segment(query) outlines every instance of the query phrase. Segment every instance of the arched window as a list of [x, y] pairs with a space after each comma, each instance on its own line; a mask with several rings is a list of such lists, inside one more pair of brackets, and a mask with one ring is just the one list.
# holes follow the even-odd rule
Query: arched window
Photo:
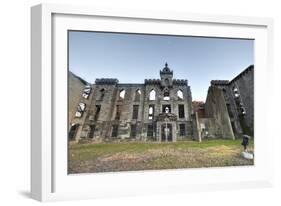
[[135, 93], [135, 101], [140, 101], [141, 91], [140, 89], [137, 89]]
[[171, 105], [162, 105], [162, 112], [165, 113], [171, 113]]
[[119, 95], [119, 99], [123, 100], [125, 97], [125, 90], [123, 88], [121, 91], [120, 89]]
[[81, 102], [80, 102], [77, 107], [77, 110], [75, 114], [75, 117], [79, 117], [78, 118], [82, 117], [83, 114], [85, 110], [86, 106], [86, 104]]
[[90, 97], [91, 90], [91, 86], [90, 85], [86, 85], [83, 91], [82, 96], [86, 99], [88, 99], [89, 95]]
[[164, 96], [163, 100], [170, 100], [169, 90], [167, 88], [164, 92]]
[[149, 109], [148, 112], [149, 114], [148, 119], [151, 120], [153, 119], [154, 115], [154, 105], [149, 105]]
[[183, 100], [183, 94], [182, 90], [178, 90], [177, 92], [177, 96], [179, 100]]
[[78, 111], [82, 111], [83, 112], [85, 110], [86, 106], [86, 104], [81, 102], [80, 102], [77, 108]]
[[236, 98], [240, 96], [239, 95], [238, 89], [235, 85], [233, 88], [234, 95]]
[[156, 93], [154, 89], [150, 91], [149, 96], [149, 100], [155, 100], [156, 98]]

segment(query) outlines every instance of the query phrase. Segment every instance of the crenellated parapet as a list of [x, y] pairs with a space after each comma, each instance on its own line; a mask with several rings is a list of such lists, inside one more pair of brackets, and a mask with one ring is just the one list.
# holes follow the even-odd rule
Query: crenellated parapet
[[211, 82], [211, 86], [227, 85], [229, 84], [229, 81], [227, 80], [212, 80]]
[[161, 84], [161, 80], [159, 79], [145, 79], [145, 84], [148, 85], [157, 85]]
[[183, 79], [173, 79], [173, 85], [183, 86], [187, 86], [188, 85], [188, 81]]
[[99, 78], [101, 79], [96, 79], [95, 82], [95, 84], [100, 85], [106, 84], [110, 85], [114, 85], [118, 84], [119, 80], [118, 82], [118, 79], [114, 78]]
[[[180, 86], [187, 86], [188, 84], [188, 80], [180, 79], [173, 79], [172, 82], [173, 85]], [[145, 79], [145, 84], [148, 85], [157, 85], [161, 84], [161, 80], [159, 79]]]

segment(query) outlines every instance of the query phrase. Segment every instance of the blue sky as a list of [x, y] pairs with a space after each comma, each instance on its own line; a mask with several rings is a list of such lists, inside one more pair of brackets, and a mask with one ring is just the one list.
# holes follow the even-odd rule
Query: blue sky
[[254, 40], [215, 38], [178, 36], [122, 34], [116, 33], [90, 32], [85, 32], [71, 31], [69, 34], [69, 70], [84, 79], [90, 83], [94, 83], [96, 78], [117, 78], [120, 83], [144, 83], [144, 79], [160, 78], [159, 72], [167, 61], [169, 66], [174, 72], [174, 78], [181, 79], [187, 79], [191, 88], [193, 100], [201, 101], [205, 101], [210, 81], [218, 79], [225, 80], [231, 80], [248, 66], [254, 63], [254, 55], [253, 51], [254, 44]]

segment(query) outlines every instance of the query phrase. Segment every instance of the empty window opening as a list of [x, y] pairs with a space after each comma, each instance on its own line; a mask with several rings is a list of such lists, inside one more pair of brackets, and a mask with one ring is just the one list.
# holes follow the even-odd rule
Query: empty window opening
[[163, 105], [162, 108], [162, 112], [165, 113], [171, 113], [171, 105]]
[[149, 109], [148, 113], [149, 115], [148, 114], [148, 119], [151, 120], [154, 118], [154, 105], [149, 105]]
[[240, 96], [239, 91], [238, 93], [238, 88], [237, 87], [233, 87], [234, 96], [236, 97], [236, 98]]
[[149, 100], [155, 100], [156, 98], [156, 94], [155, 90], [151, 90], [149, 94]]
[[101, 89], [100, 91], [100, 95], [99, 100], [103, 100], [105, 95], [105, 89]]
[[69, 132], [69, 138], [70, 140], [74, 140], [78, 130], [79, 126], [79, 124], [72, 124], [72, 125]]
[[179, 124], [180, 130], [180, 136], [185, 136], [186, 134], [186, 127], [185, 126], [187, 125], [183, 124]]
[[153, 124], [148, 124], [147, 129], [147, 137], [153, 137]]
[[120, 119], [122, 106], [121, 105], [117, 105], [116, 108], [116, 112], [115, 119], [118, 120]]
[[75, 117], [79, 117], [78, 118], [82, 117], [84, 110], [85, 112], [86, 105], [87, 104], [83, 103], [80, 102], [77, 107], [77, 110], [75, 114]]
[[86, 104], [84, 103], [79, 103], [77, 110], [80, 111], [82, 111], [82, 113], [85, 109], [86, 108]]
[[89, 138], [93, 138], [94, 136], [95, 129], [95, 125], [90, 125], [90, 131], [88, 137]]
[[78, 111], [75, 112], [75, 117], [79, 118], [82, 117], [83, 113]]
[[91, 92], [91, 86], [90, 85], [86, 85], [83, 91], [83, 92], [82, 96], [86, 99], [88, 99], [89, 96]]
[[119, 99], [122, 100], [125, 98], [125, 93], [126, 93], [124, 89], [122, 89], [119, 93]]
[[137, 89], [135, 93], [135, 101], [140, 101], [141, 93], [140, 89]]
[[133, 125], [131, 125], [131, 130], [130, 137], [135, 138], [137, 133], [137, 128], [135, 124]]
[[82, 98], [88, 99], [89, 98], [89, 94], [83, 92], [82, 96], [84, 97]]
[[185, 115], [184, 106], [185, 105], [181, 104], [179, 105], [178, 106], [179, 118], [185, 118]]
[[182, 90], [178, 90], [177, 93], [178, 100], [183, 100], [183, 94]]
[[132, 119], [138, 119], [139, 105], [133, 105], [133, 114]]
[[96, 107], [94, 119], [96, 122], [98, 120], [101, 108], [101, 105], [96, 105]]
[[118, 133], [118, 125], [113, 125], [112, 128], [112, 133], [111, 137], [117, 137]]

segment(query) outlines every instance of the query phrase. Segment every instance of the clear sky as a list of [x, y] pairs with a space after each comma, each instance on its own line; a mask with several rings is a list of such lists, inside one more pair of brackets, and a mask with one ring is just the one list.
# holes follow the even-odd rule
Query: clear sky
[[144, 79], [155, 79], [160, 78], [159, 71], [164, 67], [165, 61], [174, 72], [174, 78], [181, 79], [187, 79], [191, 88], [193, 100], [200, 101], [205, 101], [209, 85], [211, 80], [231, 80], [242, 71], [251, 64], [254, 64], [254, 55], [253, 51], [254, 44], [254, 40], [236, 39], [212, 38], [200, 37], [152, 35], [128, 34], [93, 32], [85, 32], [71, 31], [69, 34], [69, 70], [90, 83], [94, 83], [96, 78], [117, 78], [120, 83], [144, 83]]

